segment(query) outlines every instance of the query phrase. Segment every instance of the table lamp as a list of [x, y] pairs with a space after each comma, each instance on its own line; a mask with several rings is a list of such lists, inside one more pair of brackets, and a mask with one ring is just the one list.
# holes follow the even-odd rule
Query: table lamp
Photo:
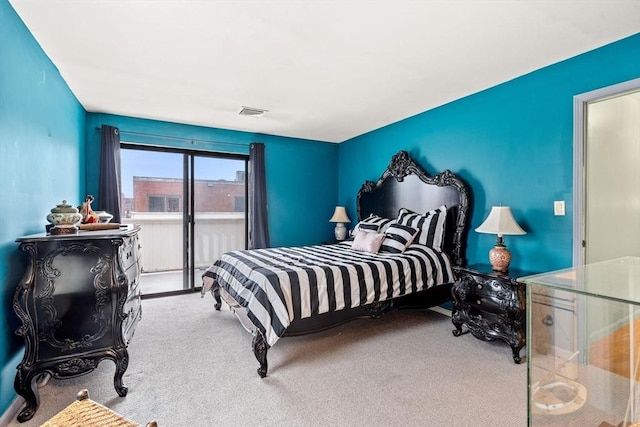
[[508, 272], [509, 265], [511, 260], [511, 253], [506, 247], [503, 242], [503, 235], [522, 235], [526, 233], [516, 222], [509, 207], [505, 206], [493, 206], [488, 216], [482, 224], [474, 230], [477, 232], [482, 233], [497, 234], [497, 240], [496, 244], [489, 252], [489, 259], [494, 271], [504, 273]]
[[341, 206], [336, 206], [335, 210], [329, 222], [335, 222], [336, 226], [334, 232], [336, 240], [341, 241], [346, 239], [347, 235], [347, 228], [345, 227], [345, 223], [350, 223], [351, 221], [347, 215], [345, 207]]

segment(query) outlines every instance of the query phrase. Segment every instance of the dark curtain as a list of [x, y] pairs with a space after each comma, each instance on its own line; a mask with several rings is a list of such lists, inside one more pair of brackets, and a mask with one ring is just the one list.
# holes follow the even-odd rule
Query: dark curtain
[[255, 249], [266, 248], [270, 246], [269, 239], [266, 190], [265, 165], [265, 148], [263, 143], [252, 143], [250, 146], [250, 151], [248, 171], [249, 179], [249, 249]]
[[112, 223], [121, 223], [121, 180], [120, 157], [120, 133], [118, 128], [106, 125], [102, 125], [101, 130], [101, 150], [100, 165], [99, 188], [98, 200], [99, 208], [94, 207], [94, 210], [104, 210], [113, 215]]

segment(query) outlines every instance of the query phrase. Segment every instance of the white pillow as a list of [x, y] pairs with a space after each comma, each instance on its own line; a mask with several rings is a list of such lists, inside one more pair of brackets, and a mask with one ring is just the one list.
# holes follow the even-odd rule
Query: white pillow
[[354, 250], [367, 252], [372, 253], [378, 253], [379, 250], [382, 243], [385, 238], [385, 234], [382, 233], [368, 232], [363, 231], [357, 233], [352, 243], [351, 248]]

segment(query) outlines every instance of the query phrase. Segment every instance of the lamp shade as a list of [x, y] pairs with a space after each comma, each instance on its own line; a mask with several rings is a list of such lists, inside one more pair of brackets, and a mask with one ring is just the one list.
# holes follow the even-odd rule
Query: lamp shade
[[346, 212], [346, 210], [344, 206], [336, 206], [335, 210], [333, 214], [333, 215], [329, 221], [331, 222], [340, 223], [350, 223], [351, 221], [348, 216]]
[[526, 233], [516, 222], [512, 214], [510, 207], [504, 206], [493, 206], [488, 216], [482, 224], [474, 230], [477, 232], [484, 233], [495, 234], [499, 236], [508, 235], [522, 235]]

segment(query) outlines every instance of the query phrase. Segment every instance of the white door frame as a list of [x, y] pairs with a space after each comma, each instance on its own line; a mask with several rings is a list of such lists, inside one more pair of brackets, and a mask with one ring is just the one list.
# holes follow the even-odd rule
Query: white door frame
[[587, 103], [620, 95], [640, 89], [640, 78], [638, 78], [574, 96], [573, 107], [574, 114], [573, 175], [573, 266], [581, 266], [584, 262], [584, 247], [583, 243], [584, 237], [584, 158], [586, 131], [586, 119]]

